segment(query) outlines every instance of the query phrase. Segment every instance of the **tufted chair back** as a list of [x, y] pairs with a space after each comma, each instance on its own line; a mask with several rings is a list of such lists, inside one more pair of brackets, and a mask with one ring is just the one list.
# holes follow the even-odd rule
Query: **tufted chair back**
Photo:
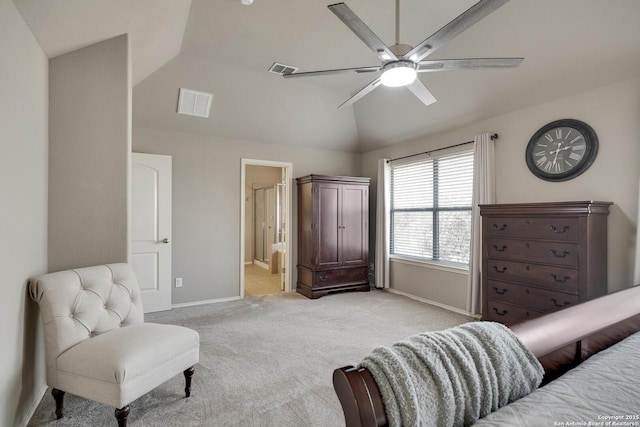
[[29, 281], [29, 290], [31, 298], [39, 304], [45, 328], [45, 348], [47, 364], [47, 378], [55, 374], [55, 363], [59, 355], [68, 349], [83, 341], [120, 327], [145, 321], [137, 279], [131, 267], [127, 264], [110, 264], [76, 269], [35, 277]]

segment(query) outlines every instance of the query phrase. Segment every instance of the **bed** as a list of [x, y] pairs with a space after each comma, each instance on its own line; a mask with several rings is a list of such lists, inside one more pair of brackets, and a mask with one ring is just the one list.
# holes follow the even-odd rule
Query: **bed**
[[[476, 426], [540, 426], [599, 425], [640, 426], [640, 332], [640, 284], [575, 306], [520, 323], [508, 326], [520, 342], [533, 353], [545, 370], [541, 387], [524, 397], [501, 408], [476, 422]], [[333, 376], [334, 388], [342, 406], [347, 427], [381, 427], [389, 424], [380, 390], [371, 372], [363, 367], [346, 366], [335, 370]]]

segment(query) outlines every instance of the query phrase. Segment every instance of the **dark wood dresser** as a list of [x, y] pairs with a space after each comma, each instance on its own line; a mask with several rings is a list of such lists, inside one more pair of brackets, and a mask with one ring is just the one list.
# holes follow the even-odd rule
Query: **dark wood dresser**
[[336, 291], [351, 290], [369, 291], [368, 274], [368, 236], [369, 178], [319, 175], [310, 175], [297, 179], [298, 187], [298, 271], [297, 291], [310, 298], [317, 298]]
[[606, 294], [607, 290], [607, 218], [611, 202], [580, 201], [566, 202], [480, 205], [483, 226], [482, 263], [482, 319], [509, 324], [531, 318]]

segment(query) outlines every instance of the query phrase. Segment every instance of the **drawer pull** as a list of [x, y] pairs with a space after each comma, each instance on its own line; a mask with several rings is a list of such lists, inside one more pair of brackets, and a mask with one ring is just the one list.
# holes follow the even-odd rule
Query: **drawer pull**
[[498, 224], [493, 224], [494, 229], [499, 230], [497, 231], [502, 231], [506, 229], [507, 228], [507, 224], [503, 224], [502, 226], [496, 225]]
[[493, 246], [496, 251], [500, 252], [504, 252], [507, 248], [506, 244], [505, 246], [504, 244], [503, 246], [499, 248], [498, 246], [494, 244]]
[[570, 227], [566, 225], [562, 227], [562, 229], [557, 228], [555, 225], [551, 225], [550, 228], [554, 233], [565, 233]]
[[494, 312], [498, 315], [501, 316], [503, 316], [507, 314], [509, 312], [506, 310], [499, 311], [497, 308], [493, 307]]
[[566, 301], [562, 304], [559, 304], [555, 298], [552, 298], [551, 300], [554, 304], [557, 308], [558, 307], [562, 308], [570, 305], [570, 302]]
[[321, 275], [320, 274], [319, 279], [323, 281], [327, 279], [329, 277], [326, 275]]
[[363, 273], [361, 272], [363, 271], [357, 271], [355, 274], [356, 277], [361, 277]]
[[496, 287], [494, 286], [493, 288], [497, 294], [502, 295], [506, 294], [508, 290], [504, 288], [501, 290], [500, 290]]
[[507, 271], [507, 267], [503, 267], [499, 269], [496, 265], [492, 266], [497, 273], [501, 273], [501, 274], [506, 272]]
[[554, 249], [553, 249], [549, 251], [556, 257], [560, 258], [564, 258], [571, 252], [567, 250], [564, 250], [562, 254], [560, 254]]
[[561, 283], [565, 283], [570, 278], [569, 276], [565, 276], [561, 279], [559, 279], [557, 275], [552, 273], [552, 274], [549, 275], [554, 279], [555, 282]]

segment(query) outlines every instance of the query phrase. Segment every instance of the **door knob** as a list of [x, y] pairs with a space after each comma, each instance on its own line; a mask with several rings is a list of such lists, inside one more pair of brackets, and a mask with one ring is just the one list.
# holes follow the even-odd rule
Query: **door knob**
[[171, 241], [167, 238], [164, 238], [162, 241], [162, 243], [167, 244]]

